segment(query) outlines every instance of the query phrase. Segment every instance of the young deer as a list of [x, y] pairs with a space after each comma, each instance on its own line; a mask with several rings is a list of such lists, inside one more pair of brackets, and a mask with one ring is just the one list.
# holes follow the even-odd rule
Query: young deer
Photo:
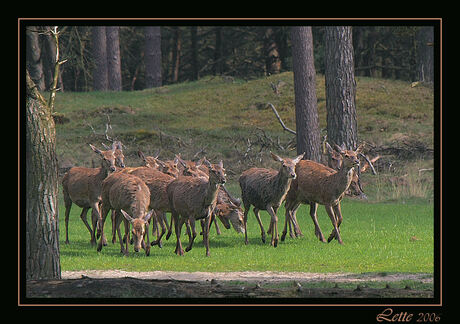
[[[92, 150], [98, 154], [101, 159], [101, 167], [97, 168], [73, 167], [65, 174], [62, 181], [65, 206], [66, 245], [69, 243], [68, 234], [68, 224], [71, 207], [73, 203], [82, 208], [81, 218], [91, 235], [91, 244], [95, 246], [96, 242], [95, 233], [96, 223], [100, 218], [99, 205], [101, 198], [102, 183], [109, 173], [116, 171], [115, 162], [116, 159], [114, 153], [115, 149], [114, 145], [111, 150], [101, 151], [94, 146], [89, 144]], [[92, 207], [92, 230], [87, 221], [87, 211]]]
[[[216, 215], [224, 225], [226, 229], [229, 229], [231, 224], [237, 233], [244, 233], [243, 212], [241, 206], [241, 201], [230, 194], [223, 184], [218, 190], [216, 209], [215, 207], [214, 211], [211, 216], [211, 223], [214, 222], [218, 236], [220, 231], [217, 221], [215, 221]], [[203, 165], [203, 159], [197, 162], [185, 161], [176, 155], [179, 159], [179, 163], [183, 168], [183, 175], [186, 176], [200, 177], [207, 180], [209, 177], [209, 169]], [[188, 223], [187, 225], [187, 229], [189, 233]]]
[[335, 238], [341, 244], [343, 244], [340, 234], [339, 228], [343, 218], [341, 212], [340, 203], [346, 191], [349, 187], [355, 171], [354, 168], [359, 166], [359, 155], [364, 145], [360, 145], [355, 151], [349, 150], [344, 150], [335, 144], [335, 147], [342, 157], [342, 164], [339, 171], [334, 170], [319, 163], [313, 161], [307, 160], [300, 161], [297, 165], [296, 170], [297, 178], [292, 182], [291, 187], [286, 197], [286, 201], [285, 206], [286, 210], [284, 231], [281, 238], [283, 241], [287, 231], [287, 223], [292, 220], [297, 227], [297, 224], [292, 219], [301, 203], [310, 204], [310, 214], [315, 226], [315, 234], [321, 242], [326, 242], [318, 224], [316, 212], [318, 204], [324, 205], [327, 212], [330, 218], [334, 228], [329, 237], [328, 242]]
[[147, 167], [139, 167], [132, 170], [121, 171], [139, 177], [146, 184], [150, 191], [150, 208], [154, 210], [154, 223], [152, 227], [152, 235], [155, 228], [161, 227], [161, 234], [157, 235], [157, 240], [152, 241], [151, 245], [157, 245], [162, 248], [161, 238], [166, 231], [167, 221], [165, 221], [165, 213], [171, 211], [170, 209], [168, 197], [166, 190], [169, 183], [176, 179], [174, 177], [158, 170]]
[[[126, 248], [124, 249], [119, 227], [123, 216], [125, 220], [125, 229], [129, 229], [129, 223], [133, 227], [132, 232], [134, 240], [134, 249], [136, 253], [143, 247], [148, 257], [150, 250], [150, 245], [148, 233], [148, 222], [154, 211], [148, 212], [150, 201], [150, 191], [144, 182], [139, 177], [124, 173], [119, 172], [113, 173], [104, 180], [102, 184], [102, 218], [98, 228], [98, 236], [102, 233], [107, 214], [112, 209], [116, 211], [116, 226], [121, 247], [121, 252], [128, 256], [128, 246], [127, 231], [125, 234]], [[102, 250], [103, 241], [101, 236], [97, 249], [98, 252]], [[147, 234], [147, 244], [144, 243], [145, 234]]]
[[[168, 197], [171, 210], [174, 221], [176, 238], [177, 239], [175, 253], [179, 255], [184, 255], [180, 239], [181, 227], [188, 220], [194, 232], [194, 220], [203, 219], [202, 223], [203, 229], [203, 238], [206, 248], [206, 255], [210, 256], [209, 247], [209, 227], [212, 212], [216, 204], [219, 187], [226, 182], [225, 170], [222, 161], [217, 165], [213, 165], [205, 159], [204, 164], [208, 167], [209, 173], [209, 179], [198, 177], [179, 177], [168, 185], [167, 190]], [[191, 251], [194, 235], [189, 243], [185, 251]]]
[[303, 158], [304, 154], [302, 154], [293, 159], [287, 158], [284, 159], [273, 153], [270, 154], [275, 161], [282, 163], [278, 171], [272, 169], [258, 168], [252, 168], [243, 172], [239, 179], [240, 186], [242, 191], [242, 199], [245, 210], [244, 215], [245, 244], [248, 244], [247, 233], [247, 218], [250, 207], [254, 204], [254, 213], [261, 229], [262, 240], [265, 244], [265, 232], [259, 214], [259, 210], [266, 210], [271, 216], [270, 228], [272, 233], [271, 245], [276, 247], [278, 242], [277, 219], [276, 213], [280, 205], [284, 199], [290, 187], [292, 180], [296, 178], [295, 168], [297, 163]]
[[[362, 153], [358, 153], [358, 156], [362, 157], [366, 161], [363, 166], [359, 165], [353, 173], [352, 178], [350, 185], [346, 191], [345, 190], [345, 195], [352, 197], [358, 197], [362, 199], [368, 199], [364, 192], [361, 185], [361, 173], [365, 172], [369, 167], [375, 176], [376, 172], [372, 163], [379, 159], [379, 155], [376, 159], [370, 159]], [[324, 143], [327, 154], [327, 163], [329, 167], [337, 171], [341, 169], [343, 160], [342, 155], [337, 151], [332, 148], [329, 143], [325, 141]], [[301, 231], [297, 224], [296, 214], [296, 210], [295, 209], [288, 220], [289, 230], [290, 235], [292, 238], [300, 236], [304, 236]], [[284, 231], [281, 240], [284, 241], [286, 233], [285, 235]], [[342, 151], [346, 149], [343, 144], [340, 148]]]

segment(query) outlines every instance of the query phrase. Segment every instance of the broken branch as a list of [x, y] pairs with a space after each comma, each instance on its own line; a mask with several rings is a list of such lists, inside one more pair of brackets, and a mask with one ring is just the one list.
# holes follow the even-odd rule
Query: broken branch
[[271, 108], [278, 120], [284, 130], [287, 131], [292, 134], [296, 135], [296, 132], [293, 130], [287, 127], [282, 120], [276, 109], [273, 104], [269, 103], [267, 103]]

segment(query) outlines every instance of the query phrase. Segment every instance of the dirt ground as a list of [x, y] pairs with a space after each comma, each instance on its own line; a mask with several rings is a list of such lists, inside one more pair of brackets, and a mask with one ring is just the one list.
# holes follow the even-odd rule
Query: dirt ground
[[[197, 272], [190, 273], [186, 272], [159, 271], [147, 272], [129, 272], [117, 270], [108, 271], [91, 270], [62, 272], [62, 280], [32, 280], [26, 282], [26, 298], [161, 298], [184, 298], [210, 301], [214, 303], [219, 301], [211, 298], [393, 298], [433, 298], [433, 290], [416, 290], [408, 286], [404, 288], [395, 288], [395, 283], [402, 280], [409, 280], [426, 283], [433, 283], [433, 277], [428, 274], [358, 274], [336, 273], [240, 272], [219, 273]], [[311, 287], [313, 282], [328, 281], [336, 283], [334, 288], [323, 288]], [[369, 288], [366, 283], [375, 281], [386, 282], [385, 288]], [[340, 288], [341, 283], [352, 283], [354, 288]]]

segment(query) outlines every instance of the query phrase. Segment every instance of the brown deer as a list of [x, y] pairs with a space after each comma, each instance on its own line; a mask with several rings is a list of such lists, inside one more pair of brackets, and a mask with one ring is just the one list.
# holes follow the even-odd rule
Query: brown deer
[[161, 239], [165, 232], [166, 232], [167, 222], [165, 222], [165, 213], [171, 211], [167, 194], [166, 189], [169, 183], [176, 179], [176, 178], [170, 175], [149, 167], [138, 167], [131, 170], [124, 170], [121, 172], [132, 174], [142, 179], [149, 189], [150, 193], [150, 208], [154, 210], [154, 222], [152, 230], [153, 235], [154, 228], [161, 227], [161, 234], [157, 235], [157, 240], [151, 242], [151, 246], [156, 245], [162, 247]]
[[[203, 163], [208, 167], [209, 173], [209, 178], [205, 179], [200, 177], [179, 177], [168, 185], [167, 190], [168, 197], [171, 210], [174, 221], [176, 238], [177, 239], [175, 253], [179, 255], [184, 255], [184, 251], [180, 239], [181, 227], [188, 220], [193, 229], [195, 220], [202, 219], [203, 233], [203, 238], [206, 248], [206, 255], [210, 256], [209, 247], [209, 228], [212, 211], [215, 207], [217, 200], [217, 194], [220, 186], [226, 182], [226, 176], [222, 161], [218, 164], [212, 165], [206, 158]], [[186, 251], [191, 251], [194, 236], [190, 241]]]
[[145, 167], [149, 167], [170, 175], [177, 178], [179, 175], [180, 171], [178, 167], [178, 157], [176, 156], [174, 160], [162, 161], [158, 159], [158, 155], [156, 156], [145, 156], [142, 151], [138, 151], [138, 155], [144, 162]]
[[[351, 197], [357, 197], [361, 199], [368, 199], [362, 188], [361, 181], [361, 173], [365, 173], [369, 167], [373, 174], [376, 174], [373, 163], [378, 160], [380, 156], [370, 160], [367, 156], [360, 152], [358, 156], [362, 157], [365, 161], [363, 166], [359, 165], [353, 173], [350, 185], [344, 194]], [[341, 154], [337, 151], [333, 149], [327, 141], [323, 141], [325, 154], [324, 154], [326, 162], [329, 167], [337, 171], [341, 169], [343, 159]], [[292, 238], [296, 237], [303, 236], [301, 231], [297, 224], [296, 214], [296, 210], [294, 210], [291, 216], [288, 220], [289, 229], [289, 233]], [[286, 235], [284, 231], [281, 240], [284, 241]], [[345, 150], [345, 145], [340, 146], [340, 150]]]
[[[114, 153], [116, 148], [112, 145], [112, 149], [105, 151], [101, 151], [91, 144], [89, 144], [92, 150], [100, 156], [101, 160], [101, 167], [97, 168], [73, 167], [65, 174], [62, 181], [65, 210], [66, 244], [69, 244], [68, 233], [68, 224], [71, 207], [73, 203], [82, 208], [83, 208], [80, 217], [90, 233], [92, 246], [96, 244], [95, 231], [97, 222], [100, 218], [99, 204], [101, 199], [102, 182], [110, 173], [116, 171], [115, 162], [116, 159]], [[92, 207], [92, 230], [87, 221], [87, 211]]]
[[340, 234], [339, 228], [343, 218], [341, 212], [340, 203], [351, 183], [355, 172], [354, 168], [359, 166], [359, 159], [358, 157], [364, 145], [360, 145], [355, 151], [351, 150], [344, 150], [335, 144], [335, 149], [340, 153], [342, 161], [341, 169], [337, 171], [322, 164], [309, 160], [304, 160], [299, 162], [296, 167], [297, 178], [292, 182], [291, 187], [286, 197], [285, 209], [286, 207], [285, 224], [282, 236], [283, 241], [287, 231], [287, 223], [291, 220], [301, 203], [310, 204], [310, 214], [315, 226], [315, 234], [320, 241], [325, 242], [324, 237], [318, 224], [316, 212], [318, 203], [324, 205], [334, 227], [328, 239], [328, 242], [335, 238], [341, 244], [343, 244]]
[[[122, 253], [128, 256], [128, 247], [127, 230], [125, 233], [126, 248], [123, 247], [123, 240], [121, 237], [119, 226], [123, 217], [125, 220], [125, 229], [129, 229], [128, 223], [132, 225], [132, 232], [134, 240], [134, 249], [136, 253], [143, 247], [148, 257], [150, 250], [150, 245], [148, 233], [148, 222], [154, 211], [148, 212], [150, 201], [150, 193], [149, 189], [141, 179], [133, 175], [120, 172], [116, 172], [107, 177], [102, 184], [102, 203], [101, 220], [98, 227], [98, 237], [103, 231], [104, 224], [108, 213], [111, 209], [116, 210], [116, 225]], [[98, 252], [102, 251], [103, 241], [101, 236], [97, 249]], [[147, 233], [147, 243], [144, 242], [144, 238]]]
[[[223, 224], [225, 228], [229, 229], [231, 224], [237, 233], [244, 233], [243, 212], [241, 205], [241, 201], [230, 194], [223, 184], [221, 185], [218, 191], [217, 200], [217, 204], [211, 216], [211, 223], [214, 222], [218, 236], [221, 233], [217, 221], [215, 221], [216, 215]], [[185, 161], [176, 155], [179, 160], [179, 162], [183, 169], [183, 176], [189, 176], [200, 177], [207, 180], [209, 177], [209, 171], [207, 167], [203, 165], [204, 158], [197, 162], [189, 161]], [[190, 237], [190, 230], [187, 222], [187, 230]]]
[[248, 244], [247, 233], [247, 218], [251, 205], [254, 205], [254, 213], [261, 229], [262, 240], [265, 244], [265, 232], [259, 214], [259, 210], [266, 210], [271, 216], [270, 228], [272, 234], [271, 245], [276, 247], [278, 243], [277, 218], [276, 212], [284, 199], [290, 187], [292, 180], [296, 178], [295, 168], [297, 163], [303, 158], [304, 154], [302, 154], [293, 159], [287, 158], [282, 158], [275, 154], [270, 152], [273, 159], [281, 164], [279, 171], [273, 169], [259, 168], [252, 168], [243, 172], [239, 179], [240, 186], [242, 191], [242, 199], [245, 210], [244, 211], [245, 244]]

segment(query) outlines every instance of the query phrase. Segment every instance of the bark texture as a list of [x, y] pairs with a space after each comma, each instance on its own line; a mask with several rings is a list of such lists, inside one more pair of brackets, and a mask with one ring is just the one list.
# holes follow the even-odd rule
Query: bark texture
[[59, 247], [59, 228], [57, 199], [58, 187], [58, 172], [55, 148], [55, 125], [49, 108], [27, 72], [26, 77], [27, 86], [26, 119], [26, 249], [26, 279], [59, 279], [61, 275]]

